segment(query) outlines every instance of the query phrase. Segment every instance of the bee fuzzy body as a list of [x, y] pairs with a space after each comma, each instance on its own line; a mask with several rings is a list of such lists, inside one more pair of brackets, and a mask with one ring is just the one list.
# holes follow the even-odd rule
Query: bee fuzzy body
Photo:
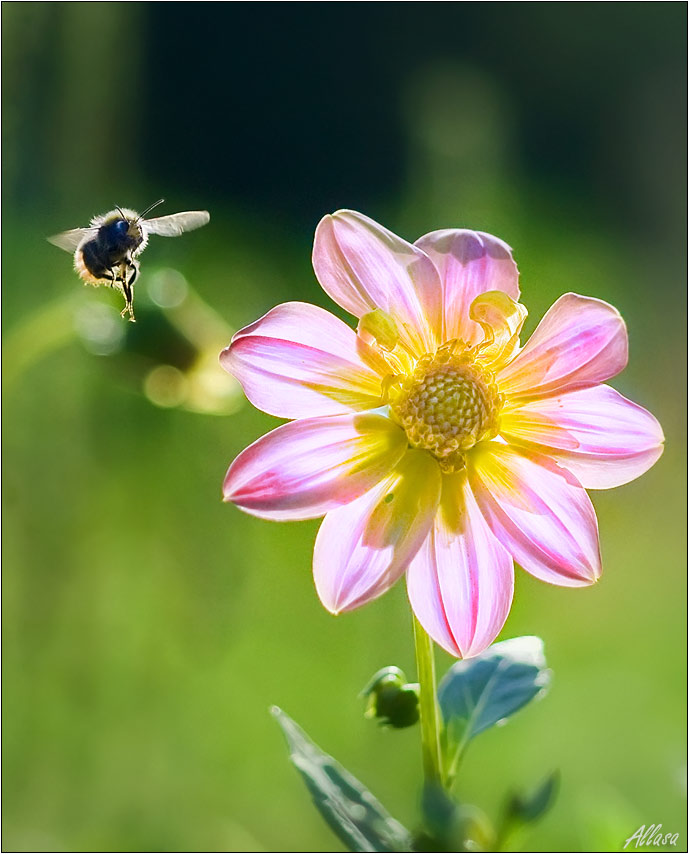
[[161, 202], [157, 202], [141, 215], [130, 209], [121, 208], [93, 218], [89, 227], [85, 229], [74, 229], [48, 239], [60, 248], [74, 253], [74, 267], [78, 275], [85, 283], [97, 286], [103, 284], [121, 290], [126, 301], [121, 315], [129, 314], [129, 320], [134, 321], [133, 304], [133, 284], [139, 273], [139, 264], [136, 259], [147, 245], [149, 232], [167, 236], [176, 236], [206, 224], [210, 217], [206, 211], [192, 211], [146, 220], [142, 216]]
[[82, 280], [86, 283], [96, 287], [102, 284], [110, 284], [110, 282], [101, 276], [97, 276], [92, 273], [90, 268], [86, 264], [82, 250], [77, 249], [74, 256], [74, 269]]

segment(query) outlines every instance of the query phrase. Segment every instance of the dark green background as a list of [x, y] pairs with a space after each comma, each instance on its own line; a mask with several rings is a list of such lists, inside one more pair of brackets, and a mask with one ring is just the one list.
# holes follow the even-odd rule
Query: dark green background
[[[300, 298], [333, 309], [310, 270], [311, 240], [319, 217], [341, 206], [359, 209], [411, 240], [437, 227], [465, 226], [494, 232], [515, 247], [530, 330], [551, 302], [567, 289], [610, 300], [630, 326], [631, 363], [614, 385], [660, 417], [668, 450], [650, 473], [626, 487], [596, 494], [605, 574], [591, 590], [556, 589], [518, 572], [515, 604], [502, 636], [541, 634], [555, 676], [549, 697], [473, 743], [459, 783], [458, 794], [496, 816], [505, 791], [560, 767], [563, 781], [557, 807], [519, 844], [527, 850], [618, 850], [642, 823], [685, 834], [685, 288], [686, 6], [682, 3], [275, 3], [191, 4], [3, 3], [3, 227], [5, 367], [4, 410], [4, 850], [330, 850], [336, 845], [291, 766], [268, 706], [276, 702], [370, 787], [398, 819], [415, 823], [421, 766], [417, 731], [383, 732], [362, 718], [358, 692], [377, 668], [394, 662], [413, 674], [410, 622], [403, 586], [360, 611], [334, 619], [319, 605], [309, 572], [316, 522], [281, 525], [255, 520], [219, 502], [223, 471], [237, 452], [278, 422], [237, 401], [234, 415], [212, 416], [153, 406], [141, 391], [143, 375], [155, 364], [170, 362], [187, 371], [191, 355], [146, 302], [146, 286], [162, 268], [176, 268], [234, 330], [281, 301]], [[42, 239], [120, 204], [141, 209], [162, 195], [168, 200], [160, 213], [207, 206], [210, 226], [179, 241], [153, 240], [143, 259], [138, 322], [112, 356], [93, 356], [73, 331], [73, 312], [122, 306], [115, 294], [81, 288], [67, 257]], [[204, 339], [212, 359], [219, 344], [209, 332]]]

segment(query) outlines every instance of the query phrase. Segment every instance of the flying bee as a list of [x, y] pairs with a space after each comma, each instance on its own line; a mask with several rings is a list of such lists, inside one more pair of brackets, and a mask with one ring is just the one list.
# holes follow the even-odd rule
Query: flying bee
[[198, 228], [208, 223], [211, 215], [206, 211], [189, 211], [145, 220], [144, 216], [165, 200], [161, 199], [149, 207], [140, 215], [130, 209], [118, 207], [104, 215], [94, 217], [89, 227], [73, 229], [48, 238], [49, 242], [64, 250], [74, 254], [74, 268], [84, 282], [96, 286], [102, 284], [120, 289], [124, 295], [125, 306], [121, 313], [122, 318], [128, 313], [130, 321], [135, 321], [133, 309], [133, 286], [140, 268], [137, 258], [145, 248], [150, 234], [172, 237]]

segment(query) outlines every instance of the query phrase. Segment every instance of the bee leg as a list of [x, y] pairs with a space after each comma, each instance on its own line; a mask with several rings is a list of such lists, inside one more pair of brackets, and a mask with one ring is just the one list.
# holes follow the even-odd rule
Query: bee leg
[[132, 262], [128, 262], [125, 268], [123, 264], [124, 273], [121, 277], [123, 291], [125, 299], [125, 306], [120, 315], [123, 317], [128, 313], [130, 322], [135, 322], [135, 318], [133, 310], [133, 285], [138, 273], [138, 267]]
[[131, 274], [129, 278], [129, 284], [131, 287], [138, 276], [139, 272], [139, 267], [138, 263], [132, 260], [130, 261], [128, 266], [131, 271]]
[[136, 322], [133, 311], [133, 293], [128, 280], [125, 277], [122, 281], [122, 286], [125, 299], [125, 306], [121, 312], [121, 316], [129, 315], [128, 319], [132, 322]]

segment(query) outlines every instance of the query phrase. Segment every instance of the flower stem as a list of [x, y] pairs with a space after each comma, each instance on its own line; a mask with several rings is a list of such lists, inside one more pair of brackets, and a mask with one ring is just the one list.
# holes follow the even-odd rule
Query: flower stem
[[417, 673], [420, 687], [419, 706], [424, 774], [427, 783], [444, 786], [443, 758], [441, 743], [440, 713], [438, 707], [433, 642], [414, 615], [413, 620]]

